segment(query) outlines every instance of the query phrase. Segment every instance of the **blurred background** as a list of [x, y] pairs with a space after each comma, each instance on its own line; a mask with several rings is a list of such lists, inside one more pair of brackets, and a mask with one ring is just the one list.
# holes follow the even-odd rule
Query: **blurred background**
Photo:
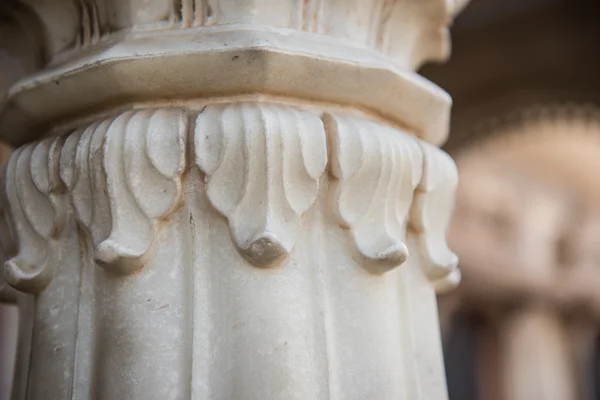
[[[455, 214], [449, 233], [450, 245], [460, 257], [464, 281], [456, 291], [438, 298], [450, 400], [600, 400], [600, 2], [593, 0], [472, 0], [452, 27], [453, 53], [449, 63], [422, 68], [421, 73], [450, 93], [454, 99], [450, 139], [445, 147], [459, 165], [460, 183]], [[14, 307], [0, 303], [0, 399], [8, 398], [19, 318]], [[16, 64], [14, 54], [19, 54], [23, 48], [0, 49], [0, 93], [35, 65], [35, 55], [20, 55], [27, 65]], [[0, 145], [0, 164], [11, 150]], [[26, 29], [22, 40], [28, 41]]]
[[452, 31], [453, 53], [447, 64], [424, 67], [420, 72], [450, 93], [454, 100], [450, 138], [445, 147], [457, 162], [460, 180], [456, 209], [449, 234], [450, 245], [460, 258], [463, 280], [458, 290], [438, 298], [450, 400], [542, 400], [600, 399], [600, 2], [584, 0], [473, 0], [455, 22]]

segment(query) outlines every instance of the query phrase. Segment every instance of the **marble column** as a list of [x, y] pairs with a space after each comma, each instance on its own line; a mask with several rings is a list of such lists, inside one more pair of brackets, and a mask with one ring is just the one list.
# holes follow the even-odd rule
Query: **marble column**
[[[573, 312], [573, 305], [579, 303], [577, 291], [587, 299], [590, 292], [580, 285], [582, 276], [578, 271], [584, 260], [564, 259], [564, 248], [584, 245], [581, 236], [571, 234], [581, 230], [582, 224], [578, 224], [573, 233], [569, 231], [575, 203], [565, 191], [532, 178], [527, 172], [503, 163], [492, 162], [486, 154], [458, 161], [461, 168], [461, 185], [458, 191], [458, 202], [450, 233], [450, 242], [460, 256], [465, 283], [457, 293], [463, 303], [458, 309], [466, 308], [494, 320], [493, 327], [498, 365], [495, 369], [479, 368], [483, 382], [495, 381], [499, 384], [500, 398], [508, 400], [573, 400], [578, 398], [579, 386], [575, 374], [576, 363], [570, 336], [572, 327], [566, 317]], [[584, 274], [592, 287], [596, 277], [588, 272]]]
[[454, 162], [437, 147], [446, 139], [451, 97], [413, 71], [426, 60], [442, 60], [449, 54], [448, 22], [464, 1], [415, 0], [22, 0], [9, 7], [8, 17], [44, 35], [34, 38], [31, 53], [42, 54], [42, 66], [11, 87], [0, 109], [1, 138], [18, 146], [4, 173], [1, 237], [5, 255], [4, 280], [30, 297], [33, 311], [30, 347], [18, 355], [28, 367], [19, 379], [26, 389], [13, 393], [14, 400], [79, 399], [445, 399], [446, 393], [434, 290], [448, 290], [460, 280], [456, 257], [445, 244], [445, 232], [452, 211], [457, 178]]
[[524, 400], [533, 398], [548, 400], [576, 399], [578, 387], [574, 374], [575, 363], [570, 348], [568, 334], [562, 322], [553, 311], [541, 308], [521, 309], [508, 316], [503, 323], [501, 342], [498, 351], [503, 354], [502, 365], [502, 378], [506, 399]]

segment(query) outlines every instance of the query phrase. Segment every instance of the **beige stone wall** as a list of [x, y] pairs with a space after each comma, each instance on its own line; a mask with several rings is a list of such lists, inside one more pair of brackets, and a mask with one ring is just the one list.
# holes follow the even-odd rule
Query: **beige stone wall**
[[578, 119], [582, 113], [540, 113], [541, 119], [525, 112], [521, 123], [511, 125], [494, 139], [460, 154], [457, 159], [460, 177], [456, 209], [449, 233], [449, 243], [460, 257], [463, 280], [456, 293], [440, 297], [440, 313], [447, 334], [451, 335], [451, 317], [461, 312], [481, 316], [485, 323], [477, 327], [469, 352], [490, 352], [489, 340], [494, 342], [491, 348], [493, 363], [477, 358], [479, 396], [484, 399], [587, 399], [595, 379], [591, 369], [600, 322], [598, 289], [600, 280], [598, 187], [595, 177], [600, 170], [600, 128], [594, 119]]

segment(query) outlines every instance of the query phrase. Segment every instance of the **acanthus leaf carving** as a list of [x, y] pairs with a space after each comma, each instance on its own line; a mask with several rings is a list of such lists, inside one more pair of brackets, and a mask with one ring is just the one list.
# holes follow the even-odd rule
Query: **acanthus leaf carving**
[[373, 273], [382, 273], [402, 264], [408, 256], [408, 251], [404, 242], [406, 223], [415, 188], [421, 178], [422, 164], [422, 156], [416, 139], [393, 128], [363, 119], [328, 115], [324, 118], [331, 144], [331, 173], [335, 179], [333, 185], [333, 209], [340, 225], [349, 229], [356, 248], [363, 258], [363, 266]]
[[185, 140], [187, 132], [187, 117], [184, 111], [179, 109], [127, 111], [114, 119], [102, 121], [69, 136], [61, 157], [61, 176], [71, 195], [71, 199], [77, 220], [90, 232], [96, 262], [115, 272], [125, 273], [142, 267], [150, 250], [158, 224], [175, 208], [181, 196], [181, 178], [185, 165]]
[[268, 104], [247, 103], [208, 106], [197, 116], [195, 132], [195, 149], [196, 163], [206, 175], [206, 192], [211, 204], [228, 219], [232, 238], [240, 253], [252, 264], [259, 267], [272, 267], [287, 257], [293, 248], [300, 225], [301, 215], [314, 204], [319, 186], [319, 179], [326, 167], [327, 157], [325, 134], [321, 119], [313, 114], [288, 107]]
[[34, 293], [43, 290], [50, 282], [59, 259], [56, 241], [64, 226], [66, 218], [66, 207], [62, 183], [58, 177], [59, 154], [64, 138], [47, 138], [36, 144], [32, 144], [16, 150], [12, 156], [5, 170], [5, 195], [3, 207], [3, 217], [14, 241], [14, 246], [3, 246], [9, 248], [8, 253], [17, 253], [6, 261], [4, 267], [4, 276], [7, 283], [20, 290]]
[[27, 292], [38, 293], [47, 286], [60, 258], [57, 241], [66, 222], [69, 205], [80, 226], [88, 232], [93, 248], [94, 258], [97, 263], [114, 272], [127, 273], [142, 267], [151, 251], [155, 233], [162, 219], [175, 209], [181, 197], [181, 179], [185, 166], [185, 153], [188, 122], [186, 113], [180, 109], [127, 111], [113, 119], [102, 120], [68, 135], [49, 139], [17, 149], [12, 156], [5, 171], [5, 195], [2, 215], [15, 245], [4, 245], [8, 253], [17, 253], [6, 262], [4, 270], [5, 279], [10, 285]]
[[[197, 116], [193, 132], [195, 162], [205, 175], [206, 196], [214, 208], [228, 220], [232, 241], [242, 256], [257, 267], [271, 267], [283, 261], [293, 249], [303, 215], [316, 201], [319, 184], [328, 162], [326, 140], [329, 139], [329, 164], [332, 180], [330, 197], [337, 223], [348, 230], [363, 267], [372, 273], [382, 273], [402, 264], [409, 255], [405, 244], [407, 223], [416, 237], [426, 273], [440, 292], [455, 286], [460, 278], [456, 257], [446, 246], [445, 235], [452, 209], [457, 180], [456, 167], [449, 156], [434, 146], [390, 126], [362, 118], [327, 114], [322, 117], [287, 106], [255, 102], [207, 105]], [[46, 286], [59, 259], [56, 243], [70, 206], [78, 223], [89, 234], [95, 261], [113, 272], [127, 273], [142, 267], [151, 252], [155, 235], [163, 219], [175, 210], [181, 199], [189, 115], [182, 109], [147, 109], [128, 111], [58, 138], [51, 138], [16, 150], [6, 170], [4, 216], [18, 251], [5, 265], [6, 282], [25, 291], [37, 292]]]
[[445, 292], [455, 287], [460, 282], [461, 276], [458, 267], [458, 257], [447, 247], [446, 234], [454, 207], [454, 200], [458, 182], [458, 174], [455, 163], [448, 154], [436, 147], [423, 141], [419, 141], [423, 157], [423, 177], [417, 188], [411, 211], [410, 226], [416, 234], [423, 259], [422, 265], [425, 273], [432, 282], [438, 293]]

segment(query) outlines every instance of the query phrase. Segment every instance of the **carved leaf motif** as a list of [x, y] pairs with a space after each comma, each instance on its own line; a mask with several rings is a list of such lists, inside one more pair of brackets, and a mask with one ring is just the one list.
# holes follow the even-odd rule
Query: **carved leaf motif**
[[314, 204], [318, 189], [318, 181], [326, 166], [326, 146], [324, 130], [321, 120], [312, 114], [281, 106], [252, 103], [208, 106], [197, 118], [195, 132], [195, 144], [196, 164], [206, 173], [207, 195], [213, 206], [228, 219], [233, 240], [242, 255], [255, 266], [264, 267], [272, 266], [283, 260], [293, 248], [300, 225], [300, 216]]
[[5, 175], [5, 195], [2, 215], [15, 244], [3, 246], [11, 253], [11, 247], [18, 247], [17, 255], [5, 263], [5, 280], [20, 290], [38, 293], [49, 283], [59, 258], [56, 240], [65, 224], [68, 204], [66, 191], [77, 220], [89, 233], [94, 249], [94, 257], [99, 264], [116, 272], [126, 273], [142, 266], [151, 248], [157, 226], [177, 205], [181, 196], [181, 178], [185, 165], [185, 144], [188, 122], [185, 112], [179, 109], [128, 111], [115, 118], [94, 123], [85, 129], [78, 130], [66, 137], [52, 138], [16, 150], [8, 163]]
[[58, 160], [63, 138], [49, 138], [38, 143], [22, 147], [14, 152], [5, 170], [5, 192], [3, 216], [14, 240], [17, 251], [15, 256], [6, 261], [4, 268], [5, 281], [21, 291], [38, 292], [45, 288], [52, 278], [59, 256], [56, 244], [56, 240], [64, 226], [66, 217], [66, 206], [61, 182], [58, 176]]
[[341, 226], [350, 229], [356, 248], [363, 258], [363, 266], [372, 272], [381, 273], [402, 264], [408, 256], [408, 250], [404, 242], [406, 222], [414, 191], [421, 177], [422, 165], [422, 155], [415, 138], [384, 125], [362, 119], [327, 115], [324, 120], [331, 143], [331, 172], [335, 179], [333, 186], [334, 211]]
[[460, 281], [460, 272], [458, 268], [458, 258], [448, 247], [446, 241], [446, 234], [454, 206], [455, 195], [458, 182], [458, 175], [455, 163], [450, 156], [438, 148], [423, 141], [418, 141], [423, 153], [423, 176], [417, 190], [411, 212], [411, 226], [417, 232], [420, 250], [423, 256], [423, 265], [425, 273], [433, 282], [434, 286], [438, 292], [444, 292], [456, 286]]
[[176, 206], [181, 196], [181, 175], [185, 166], [185, 139], [187, 128], [187, 117], [181, 109], [166, 110], [150, 110], [132, 111], [121, 114], [114, 119], [93, 124], [85, 130], [76, 132], [68, 138], [62, 151], [60, 164], [61, 176], [71, 195], [71, 200], [77, 219], [89, 232], [94, 246], [95, 260], [100, 264], [117, 272], [126, 273], [141, 267], [151, 248], [157, 226]]
[[[228, 219], [233, 240], [240, 253], [254, 265], [262, 267], [273, 266], [285, 258], [294, 247], [302, 216], [315, 202], [321, 177], [327, 164], [326, 129], [330, 137], [332, 186], [335, 215], [339, 224], [348, 229], [365, 268], [372, 272], [381, 273], [401, 264], [409, 254], [404, 242], [408, 212], [424, 259], [426, 273], [440, 291], [449, 288], [460, 280], [456, 257], [446, 246], [445, 234], [452, 210], [458, 175], [453, 161], [439, 149], [389, 126], [357, 118], [326, 115], [322, 120], [313, 114], [287, 107], [261, 103], [210, 105], [198, 115], [195, 128], [195, 161], [206, 176], [206, 193], [213, 206]], [[8, 252], [18, 254], [5, 263], [6, 282], [20, 289], [37, 293], [47, 285], [58, 260], [56, 241], [66, 220], [67, 192], [77, 221], [90, 234], [96, 262], [116, 272], [129, 272], [142, 266], [151, 250], [155, 234], [161, 221], [176, 208], [181, 196], [181, 176], [185, 167], [187, 114], [179, 109], [131, 111], [93, 124], [66, 137], [52, 138], [18, 149], [6, 168], [3, 217], [15, 242]]]

